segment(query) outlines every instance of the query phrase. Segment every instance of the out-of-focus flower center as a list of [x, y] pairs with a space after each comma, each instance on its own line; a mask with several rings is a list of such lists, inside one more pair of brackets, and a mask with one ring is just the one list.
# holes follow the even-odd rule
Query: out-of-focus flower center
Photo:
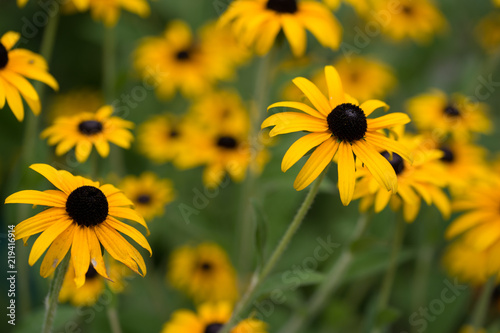
[[440, 149], [444, 154], [442, 158], [441, 157], [441, 161], [448, 163], [452, 163], [455, 159], [454, 153], [452, 152], [450, 148], [446, 147], [441, 147]]
[[413, 7], [412, 7], [408, 5], [403, 5], [402, 9], [402, 13], [403, 13], [408, 16], [409, 16], [413, 15], [414, 11]]
[[84, 121], [79, 124], [78, 129], [82, 134], [90, 136], [102, 132], [103, 128], [103, 126], [101, 122], [93, 120], [88, 120], [90, 121]]
[[139, 204], [143, 204], [145, 205], [150, 203], [151, 201], [151, 196], [148, 194], [142, 194], [138, 196], [136, 200]]
[[185, 49], [187, 50], [182, 50], [180, 51], [175, 55], [177, 60], [181, 61], [185, 61], [189, 60], [191, 56], [190, 51], [190, 50]]
[[86, 280], [92, 279], [98, 276], [99, 275], [98, 273], [93, 266], [94, 265], [89, 265], [89, 268], [86, 274], [85, 273]]
[[333, 135], [342, 141], [353, 142], [361, 139], [365, 136], [367, 129], [367, 119], [362, 109], [355, 105], [347, 103], [336, 106], [330, 113], [327, 118], [328, 126]]
[[296, 0], [268, 0], [267, 5], [266, 3], [266, 8], [277, 12], [280, 13], [293, 13], [297, 12], [298, 8]]
[[204, 272], [209, 272], [213, 269], [213, 265], [211, 263], [207, 262], [201, 262], [199, 265], [200, 269]]
[[461, 115], [459, 110], [454, 106], [452, 105], [447, 105], [443, 111], [445, 115], [454, 118], [454, 117], [458, 117]]
[[238, 143], [236, 139], [232, 137], [228, 136], [222, 136], [217, 139], [217, 146], [227, 149], [234, 149], [237, 147]]
[[66, 203], [66, 211], [71, 218], [80, 226], [84, 226], [89, 227], [98, 225], [105, 221], [108, 215], [109, 209], [107, 198], [101, 190], [92, 186], [83, 186], [74, 190], [68, 197]]
[[204, 333], [216, 333], [220, 331], [222, 329], [223, 325], [224, 324], [218, 323], [214, 323], [207, 325], [204, 331]]
[[1, 69], [5, 68], [7, 64], [9, 59], [8, 54], [8, 52], [4, 45], [1, 42], [0, 44], [0, 69]]
[[401, 156], [396, 153], [392, 153], [392, 158], [391, 160], [391, 155], [389, 152], [385, 151], [380, 154], [383, 156], [387, 159], [393, 168], [396, 174], [397, 175], [401, 174], [404, 170], [405, 168], [404, 161]]
[[170, 138], [175, 138], [179, 137], [180, 134], [178, 130], [174, 129], [173, 130], [172, 128], [168, 134]]

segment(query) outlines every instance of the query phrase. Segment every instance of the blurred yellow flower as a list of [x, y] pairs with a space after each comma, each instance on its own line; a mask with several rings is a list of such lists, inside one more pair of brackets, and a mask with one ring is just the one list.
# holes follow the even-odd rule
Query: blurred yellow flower
[[338, 8], [339, 7], [341, 3], [345, 3], [353, 7], [355, 10], [359, 15], [363, 15], [367, 13], [371, 7], [371, 1], [369, 0], [323, 0], [324, 3], [330, 8], [334, 10]]
[[395, 41], [399, 41], [406, 38], [410, 38], [419, 43], [424, 43], [429, 41], [436, 33], [444, 31], [447, 27], [446, 19], [432, 1], [428, 0], [421, 0], [417, 1], [409, 0], [401, 0], [395, 3], [399, 5], [395, 9], [394, 0], [373, 0], [374, 5], [373, 9], [375, 13], [387, 12], [390, 17], [381, 26], [384, 32]]
[[337, 49], [341, 41], [342, 27], [326, 6], [315, 1], [287, 0], [237, 0], [232, 3], [220, 19], [220, 24], [224, 26], [230, 24], [236, 36], [246, 45], [250, 46], [254, 45], [256, 53], [260, 55], [266, 54], [272, 47], [278, 33], [282, 30], [290, 45], [292, 52], [296, 57], [304, 54], [306, 50], [306, 29], [311, 32], [323, 46], [333, 49]]
[[285, 172], [311, 150], [315, 148], [296, 178], [294, 185], [295, 190], [302, 190], [314, 181], [333, 159], [338, 154], [338, 173], [340, 196], [343, 204], [348, 206], [354, 193], [355, 177], [355, 156], [364, 163], [377, 181], [388, 191], [397, 189], [397, 176], [391, 164], [380, 154], [378, 149], [387, 150], [397, 153], [407, 160], [411, 160], [407, 150], [403, 145], [385, 136], [381, 131], [392, 127], [409, 123], [411, 119], [404, 113], [394, 113], [377, 118], [370, 119], [366, 118], [378, 108], [389, 108], [384, 102], [377, 100], [369, 100], [361, 104], [345, 92], [339, 74], [333, 66], [325, 66], [325, 78], [328, 88], [328, 98], [310, 81], [302, 77], [295, 78], [293, 82], [307, 97], [314, 107], [298, 102], [280, 102], [272, 104], [268, 109], [279, 107], [292, 108], [303, 112], [285, 112], [277, 113], [267, 118], [262, 124], [262, 128], [274, 126], [269, 134], [271, 137], [281, 134], [302, 131], [310, 133], [296, 141], [289, 149], [283, 158], [281, 171]]
[[[230, 318], [232, 313], [232, 304], [228, 302], [220, 302], [216, 303], [206, 303], [201, 305], [195, 313], [189, 310], [179, 310], [173, 313], [171, 320], [164, 325], [161, 333], [214, 333], [218, 332]], [[250, 318], [239, 322], [230, 332], [233, 333], [267, 333], [267, 326], [264, 322]]]
[[123, 148], [128, 149], [133, 138], [132, 134], [128, 129], [133, 128], [134, 124], [118, 117], [111, 116], [113, 112], [112, 106], [103, 106], [95, 113], [84, 112], [73, 116], [62, 116], [56, 119], [53, 125], [44, 130], [41, 134], [41, 138], [48, 138], [48, 145], [57, 145], [56, 150], [56, 155], [63, 155], [71, 149], [76, 146], [75, 155], [78, 162], [82, 163], [86, 161], [91, 152], [93, 144], [101, 157], [106, 158], [109, 154], [109, 141]]
[[39, 95], [32, 85], [26, 78], [36, 80], [45, 83], [55, 90], [59, 89], [58, 83], [48, 72], [48, 65], [43, 57], [26, 49], [14, 49], [15, 44], [19, 41], [20, 33], [10, 31], [4, 34], [0, 39], [0, 109], [4, 108], [6, 101], [15, 116], [21, 122], [24, 118], [24, 111], [23, 98], [36, 116], [41, 112], [41, 105]]
[[167, 179], [159, 179], [153, 172], [145, 172], [138, 177], [132, 176], [128, 176], [123, 179], [119, 187], [127, 197], [131, 199], [137, 212], [147, 220], [151, 220], [155, 217], [162, 216], [165, 210], [165, 206], [176, 198], [175, 197], [172, 182]]
[[[126, 285], [125, 278], [131, 275], [131, 271], [127, 267], [120, 264], [113, 259], [108, 258], [108, 273], [110, 280], [106, 280], [90, 265], [86, 274], [85, 275], [85, 284], [78, 289], [73, 279], [75, 278], [74, 270], [69, 269], [65, 275], [59, 297], [59, 302], [69, 302], [75, 306], [91, 306], [96, 303], [104, 292], [107, 285], [110, 290], [115, 293], [119, 293], [123, 291]], [[70, 268], [73, 262], [70, 259]]]
[[56, 95], [51, 102], [48, 108], [48, 117], [50, 122], [53, 122], [58, 116], [69, 116], [78, 114], [84, 112], [91, 113], [95, 113], [105, 102], [100, 92], [89, 89], [81, 89], [79, 90], [75, 90], [65, 93], [61, 93]]
[[238, 297], [236, 274], [234, 269], [229, 260], [228, 256], [221, 247], [213, 243], [203, 243], [196, 246], [183, 246], [175, 250], [171, 255], [169, 260], [167, 276], [168, 280], [173, 287], [181, 290], [187, 294], [198, 303], [210, 301], [225, 301], [234, 302]]
[[476, 35], [482, 47], [488, 52], [493, 53], [499, 50], [500, 46], [500, 12], [493, 12], [481, 19], [476, 28]]
[[407, 135], [399, 139], [399, 143], [411, 150], [414, 159], [413, 164], [406, 162], [397, 153], [390, 154], [386, 151], [382, 151], [381, 155], [388, 160], [396, 173], [398, 185], [397, 192], [393, 191], [387, 192], [385, 188], [379, 185], [372, 175], [364, 168], [359, 168], [357, 174], [358, 180], [353, 199], [361, 198], [360, 209], [364, 211], [373, 206], [376, 213], [381, 212], [390, 202], [392, 210], [398, 210], [402, 208], [404, 218], [406, 222], [414, 222], [420, 210], [422, 198], [428, 205], [435, 204], [445, 218], [449, 218], [451, 211], [450, 201], [442, 189], [447, 185], [447, 177], [445, 169], [439, 161], [444, 153], [436, 149], [428, 149], [423, 143], [421, 137], [414, 137]]
[[212, 86], [219, 80], [228, 80], [234, 76], [235, 66], [245, 60], [246, 54], [233, 43], [229, 43], [228, 54], [224, 45], [230, 37], [229, 32], [221, 30], [216, 30], [210, 25], [201, 29], [200, 36], [193, 36], [190, 27], [184, 21], [174, 20], [168, 26], [161, 37], [145, 37], [135, 51], [134, 67], [144, 79], [153, 77], [158, 84], [155, 89], [158, 97], [165, 99], [171, 98], [178, 89], [185, 97], [194, 97], [211, 90]]
[[454, 140], [459, 142], [470, 141], [473, 135], [479, 133], [489, 133], [492, 129], [492, 124], [487, 114], [489, 108], [485, 103], [473, 102], [465, 96], [460, 94], [455, 94], [449, 98], [443, 91], [435, 90], [431, 92], [419, 95], [410, 99], [407, 103], [407, 110], [411, 114], [413, 122], [420, 131], [429, 131], [436, 135], [441, 136], [451, 135]]

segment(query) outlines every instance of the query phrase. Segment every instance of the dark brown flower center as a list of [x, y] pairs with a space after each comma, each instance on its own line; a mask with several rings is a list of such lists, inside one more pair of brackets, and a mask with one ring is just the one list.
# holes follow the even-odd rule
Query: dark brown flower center
[[237, 147], [238, 143], [236, 139], [232, 137], [228, 136], [222, 136], [217, 139], [217, 146], [218, 146], [225, 149], [234, 149]]
[[2, 69], [6, 67], [9, 59], [8, 54], [8, 52], [4, 45], [1, 42], [0, 45], [0, 69]]
[[440, 160], [446, 163], [451, 163], [455, 160], [455, 156], [452, 150], [448, 147], [441, 147], [440, 149], [444, 154]]
[[404, 170], [405, 168], [404, 161], [401, 156], [396, 153], [392, 153], [392, 158], [391, 160], [391, 155], [389, 152], [385, 151], [380, 154], [383, 156], [387, 159], [393, 168], [396, 174], [397, 175], [401, 174]]
[[277, 12], [280, 13], [290, 13], [292, 14], [298, 11], [297, 0], [268, 0], [267, 5], [266, 3], [266, 8]]
[[202, 271], [205, 272], [209, 272], [213, 269], [213, 265], [211, 263], [207, 262], [201, 262], [199, 266]]
[[444, 110], [443, 111], [446, 116], [453, 118], [458, 117], [461, 115], [459, 110], [454, 106], [450, 104], [451, 105], [446, 106]]
[[84, 121], [79, 124], [78, 129], [82, 134], [90, 136], [90, 135], [94, 135], [99, 133], [103, 131], [103, 126], [101, 122], [93, 120], [88, 120], [90, 121]]
[[408, 5], [404, 5], [403, 4], [402, 11], [405, 15], [410, 16], [414, 13], [414, 11], [413, 7], [412, 7]]
[[92, 186], [83, 186], [74, 190], [68, 197], [66, 203], [66, 211], [71, 218], [80, 226], [84, 226], [89, 227], [98, 225], [105, 221], [108, 215], [109, 209], [107, 198], [101, 190]]
[[136, 200], [139, 204], [141, 204], [145, 205], [150, 203], [151, 201], [151, 196], [148, 194], [142, 194], [138, 196]]
[[223, 325], [224, 324], [218, 323], [214, 323], [207, 325], [204, 331], [204, 333], [216, 333], [220, 331], [222, 329]]
[[170, 138], [175, 138], [179, 137], [180, 133], [179, 131], [175, 129], [171, 129], [168, 135], [169, 135]]
[[86, 279], [92, 279], [98, 276], [99, 275], [98, 273], [93, 266], [94, 265], [89, 265], [89, 268], [86, 274], [85, 275]]
[[186, 50], [182, 50], [178, 52], [177, 52], [175, 56], [178, 61], [186, 61], [190, 59], [191, 57], [191, 50], [185, 49]]
[[339, 105], [331, 111], [327, 118], [328, 127], [334, 136], [340, 141], [353, 142], [361, 139], [365, 136], [367, 129], [367, 119], [362, 109], [355, 105], [348, 103]]

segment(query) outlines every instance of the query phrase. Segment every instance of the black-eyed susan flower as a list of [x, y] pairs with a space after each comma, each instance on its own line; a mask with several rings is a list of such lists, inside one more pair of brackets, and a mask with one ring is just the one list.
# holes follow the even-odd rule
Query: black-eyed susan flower
[[10, 31], [4, 34], [0, 40], [0, 109], [4, 107], [6, 101], [16, 118], [21, 122], [24, 118], [24, 111], [23, 98], [36, 116], [41, 112], [41, 104], [38, 94], [32, 85], [26, 78], [36, 80], [45, 83], [55, 90], [59, 89], [58, 83], [48, 72], [48, 66], [44, 58], [39, 55], [28, 50], [19, 48], [13, 49], [20, 37], [19, 33]]
[[94, 145], [99, 155], [104, 158], [108, 156], [110, 148], [109, 142], [113, 143], [122, 148], [128, 149], [133, 139], [133, 134], [128, 130], [134, 127], [133, 123], [112, 115], [113, 111], [112, 106], [103, 106], [97, 112], [93, 113], [84, 112], [73, 116], [62, 116], [56, 119], [53, 125], [44, 130], [41, 134], [41, 138], [48, 138], [48, 145], [57, 145], [56, 150], [56, 155], [63, 155], [74, 147], [77, 160], [81, 163], [87, 160]]
[[355, 156], [363, 163], [385, 190], [396, 192], [397, 188], [397, 176], [389, 161], [380, 154], [380, 150], [387, 150], [398, 154], [407, 160], [411, 159], [406, 148], [394, 140], [387, 138], [380, 130], [390, 128], [410, 122], [409, 116], [402, 113], [395, 113], [372, 119], [367, 118], [375, 110], [382, 107], [389, 108], [384, 102], [376, 100], [368, 100], [360, 105], [357, 100], [344, 93], [343, 86], [337, 71], [331, 66], [326, 66], [325, 73], [328, 90], [328, 98], [310, 81], [301, 77], [296, 78], [292, 81], [307, 97], [314, 107], [298, 102], [280, 102], [273, 104], [268, 108], [285, 107], [299, 110], [303, 112], [285, 112], [272, 115], [263, 122], [262, 128], [275, 126], [269, 133], [271, 137], [282, 134], [300, 131], [310, 132], [294, 143], [285, 154], [282, 163], [282, 172], [286, 171], [312, 149], [316, 148], [299, 173], [294, 183], [295, 190], [302, 190], [315, 180], [337, 154], [338, 160], [339, 187], [341, 199], [344, 205], [348, 205], [354, 193], [355, 177]]
[[79, 89], [64, 93], [57, 94], [50, 103], [48, 109], [48, 119], [52, 122], [60, 116], [72, 116], [84, 112], [93, 113], [105, 104], [104, 98], [100, 92], [89, 89]]
[[144, 0], [71, 0], [65, 3], [63, 10], [67, 13], [72, 13], [76, 11], [83, 11], [90, 10], [91, 15], [94, 20], [103, 22], [106, 26], [110, 27], [115, 26], [119, 19], [121, 10], [123, 9], [139, 16], [143, 18], [148, 16], [150, 13], [150, 8], [148, 2]]
[[[227, 37], [223, 33], [214, 34], [207, 40], [208, 34], [203, 30], [202, 38], [194, 37], [190, 28], [185, 22], [177, 20], [169, 24], [161, 37], [145, 37], [135, 51], [135, 57], [134, 66], [142, 77], [152, 79], [156, 82], [156, 92], [159, 97], [164, 99], [172, 97], [176, 91], [180, 90], [182, 94], [188, 97], [198, 96], [210, 90], [218, 80], [226, 80], [232, 78], [234, 74], [234, 67], [237, 61], [229, 59], [224, 47], [213, 47], [217, 44], [220, 46]], [[218, 37], [222, 39], [219, 44], [213, 40]]]
[[320, 3], [313, 1], [289, 0], [237, 0], [232, 3], [220, 19], [220, 25], [231, 24], [234, 33], [245, 45], [254, 46], [256, 53], [262, 55], [270, 50], [279, 32], [283, 31], [295, 56], [302, 56], [306, 50], [306, 30], [311, 32], [323, 46], [334, 49], [338, 48], [341, 41], [342, 28], [337, 20], [326, 6]]
[[493, 53], [500, 49], [500, 12], [494, 12], [481, 19], [476, 28], [476, 35], [479, 42], [482, 47], [489, 53]]
[[[74, 270], [68, 270], [65, 275], [59, 297], [59, 302], [69, 302], [75, 306], [91, 306], [97, 302], [105, 290], [106, 286], [114, 293], [119, 293], [123, 291], [126, 286], [126, 278], [131, 275], [131, 270], [112, 259], [106, 260], [109, 264], [107, 266], [110, 280], [107, 280], [100, 275], [99, 274], [92, 265], [90, 265], [85, 275], [85, 284], [79, 288], [76, 285], [74, 279], [75, 277]], [[70, 266], [73, 264], [70, 260]]]
[[236, 275], [227, 255], [221, 247], [213, 243], [203, 243], [196, 246], [183, 246], [175, 250], [171, 255], [169, 260], [167, 276], [169, 282], [172, 286], [185, 292], [197, 302], [216, 301], [223, 300], [233, 302], [238, 298]]
[[[207, 303], [203, 304], [198, 308], [197, 313], [189, 310], [179, 310], [173, 313], [171, 320], [164, 325], [161, 333], [215, 333], [219, 331], [230, 318], [232, 313], [232, 305], [228, 302], [219, 302], [217, 303]], [[251, 318], [242, 321], [229, 331], [232, 333], [267, 333], [267, 326], [264, 322]]]
[[396, 41], [399, 41], [406, 38], [410, 38], [420, 43], [428, 42], [436, 33], [444, 31], [447, 27], [447, 23], [443, 15], [432, 1], [428, 0], [421, 0], [417, 1], [409, 0], [404, 0], [398, 1], [395, 6], [393, 0], [374, 0], [373, 11], [378, 12], [386, 11], [390, 13], [390, 18], [381, 25], [383, 32]]
[[414, 159], [412, 164], [405, 161], [396, 153], [391, 154], [386, 151], [379, 153], [389, 161], [397, 176], [398, 186], [397, 193], [393, 191], [387, 192], [374, 178], [370, 172], [364, 168], [359, 168], [357, 174], [359, 178], [353, 198], [361, 198], [360, 209], [364, 211], [373, 206], [376, 213], [381, 211], [390, 203], [392, 209], [397, 210], [402, 209], [405, 222], [414, 222], [420, 210], [422, 199], [429, 205], [434, 204], [441, 212], [444, 218], [449, 218], [451, 208], [449, 200], [442, 189], [447, 185], [447, 177], [445, 168], [438, 160], [443, 157], [443, 152], [436, 149], [430, 149], [423, 145], [422, 137], [405, 136], [398, 141], [412, 151]]
[[451, 135], [455, 141], [462, 142], [470, 140], [473, 134], [482, 133], [489, 133], [492, 128], [491, 122], [487, 116], [488, 106], [484, 103], [471, 101], [465, 96], [461, 94], [455, 94], [449, 98], [443, 91], [435, 90], [429, 93], [419, 95], [410, 99], [407, 103], [407, 110], [411, 115], [414, 123], [419, 130], [433, 132], [437, 135], [442, 136]]
[[151, 220], [155, 217], [164, 215], [165, 206], [175, 198], [172, 181], [165, 179], [159, 179], [153, 172], [145, 172], [138, 177], [132, 176], [128, 176], [123, 179], [119, 187], [123, 192], [134, 204], [136, 211], [147, 220]]
[[111, 256], [142, 276], [146, 275], [146, 265], [141, 255], [120, 233], [125, 234], [151, 253], [151, 249], [146, 239], [138, 230], [116, 219], [122, 218], [137, 222], [147, 228], [144, 220], [132, 207], [132, 202], [120, 191], [110, 184], [103, 185], [79, 176], [74, 176], [63, 170], [57, 170], [47, 164], [34, 164], [29, 167], [39, 173], [52, 183], [59, 190], [48, 190], [44, 191], [26, 190], [17, 192], [6, 198], [5, 203], [19, 203], [51, 207], [38, 214], [18, 224], [15, 228], [16, 240], [21, 239], [25, 241], [31, 236], [42, 232], [34, 243], [29, 256], [29, 264], [33, 265], [43, 254], [47, 250], [40, 269], [41, 277], [47, 277], [51, 275], [70, 249], [73, 265], [68, 268], [74, 270], [76, 287], [80, 287], [85, 283], [86, 275], [90, 264], [102, 276], [109, 279], [103, 259], [101, 245]]

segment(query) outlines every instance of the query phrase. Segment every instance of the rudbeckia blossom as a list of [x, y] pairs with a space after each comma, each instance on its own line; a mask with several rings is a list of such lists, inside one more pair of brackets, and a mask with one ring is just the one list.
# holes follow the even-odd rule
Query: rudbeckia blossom
[[4, 107], [6, 101], [16, 118], [21, 122], [24, 118], [24, 111], [23, 98], [36, 116], [41, 112], [41, 104], [38, 94], [32, 85], [26, 78], [36, 80], [45, 83], [55, 90], [59, 89], [58, 83], [48, 72], [48, 66], [44, 58], [37, 54], [25, 49], [14, 49], [15, 44], [19, 41], [20, 34], [12, 31], [4, 34], [0, 40], [0, 109]]
[[[128, 268], [111, 259], [112, 260], [106, 260], [109, 264], [107, 265], [109, 273], [110, 281], [99, 275], [92, 265], [90, 265], [85, 275], [85, 284], [78, 289], [74, 280], [75, 275], [73, 270], [68, 270], [65, 275], [61, 290], [59, 296], [59, 300], [61, 303], [68, 302], [77, 307], [84, 306], [91, 306], [95, 304], [101, 296], [105, 290], [106, 286], [114, 293], [119, 293], [123, 291], [126, 285], [125, 278], [129, 276], [131, 272]], [[70, 266], [72, 266], [72, 262], [70, 260]]]
[[[421, 0], [417, 1], [409, 0], [402, 0], [397, 2], [395, 7], [393, 0], [374, 0], [374, 12], [380, 12], [384, 11], [390, 13], [390, 18], [381, 25], [382, 31], [394, 40], [399, 41], [406, 38], [410, 38], [420, 43], [428, 42], [436, 33], [444, 31], [447, 27], [447, 23], [444, 17], [437, 7], [430, 0]], [[373, 19], [370, 15], [368, 19]]]
[[213, 243], [203, 243], [195, 247], [189, 246], [183, 246], [175, 250], [171, 255], [169, 260], [167, 276], [169, 281], [172, 286], [185, 292], [197, 302], [216, 301], [223, 300], [233, 302], [238, 298], [236, 275], [227, 255], [222, 248]]
[[[230, 303], [226, 302], [220, 302], [216, 303], [207, 303], [202, 305], [198, 308], [197, 313], [189, 310], [179, 310], [173, 313], [171, 320], [164, 325], [161, 333], [214, 333], [218, 332], [230, 318], [232, 313], [232, 307]], [[246, 319], [242, 321], [231, 330], [231, 333], [267, 333], [267, 326], [264, 322], [254, 319]]]
[[41, 134], [41, 138], [48, 138], [48, 145], [57, 145], [56, 150], [56, 155], [63, 155], [74, 147], [77, 161], [81, 163], [85, 162], [90, 154], [93, 144], [100, 156], [104, 158], [108, 156], [110, 148], [109, 142], [113, 143], [122, 148], [129, 149], [133, 136], [129, 130], [135, 125], [130, 121], [126, 121], [118, 117], [112, 117], [113, 109], [111, 106], [103, 106], [95, 113], [90, 113], [86, 112], [71, 116], [66, 117], [62, 116], [56, 119], [53, 125], [44, 130]]
[[64, 4], [64, 12], [71, 13], [77, 11], [81, 11], [90, 10], [92, 18], [97, 21], [102, 21], [106, 26], [110, 27], [115, 26], [119, 19], [121, 9], [123, 9], [138, 15], [143, 18], [147, 17], [150, 13], [150, 8], [148, 2], [145, 0], [70, 0]]
[[469, 141], [474, 134], [481, 133], [489, 133], [492, 128], [491, 120], [487, 117], [488, 106], [484, 103], [470, 101], [466, 96], [459, 94], [455, 94], [450, 97], [438, 90], [434, 91], [414, 97], [407, 102], [407, 110], [412, 116], [414, 124], [422, 131], [435, 132], [440, 136], [447, 135], [451, 135], [454, 140], [460, 142]]
[[283, 31], [295, 56], [302, 56], [306, 50], [306, 30], [311, 32], [323, 46], [333, 49], [337, 49], [341, 41], [342, 28], [337, 20], [326, 6], [315, 1], [287, 0], [237, 0], [232, 3], [220, 19], [220, 25], [231, 24], [235, 34], [244, 43], [249, 46], [255, 45], [256, 54], [263, 55], [270, 50], [279, 32]]
[[493, 12], [481, 19], [476, 28], [476, 35], [478, 40], [480, 44], [487, 52], [492, 53], [496, 52], [500, 47], [500, 12]]
[[414, 222], [420, 210], [422, 198], [429, 205], [434, 204], [440, 211], [445, 219], [449, 218], [451, 208], [449, 200], [442, 189], [447, 185], [447, 175], [445, 169], [439, 160], [445, 154], [441, 151], [424, 147], [422, 137], [405, 136], [400, 139], [400, 143], [412, 150], [412, 155], [415, 161], [411, 164], [404, 160], [396, 153], [390, 154], [386, 151], [381, 152], [381, 156], [388, 160], [396, 173], [398, 182], [398, 193], [392, 191], [388, 192], [374, 178], [365, 168], [359, 168], [356, 176], [360, 178], [356, 186], [354, 198], [361, 198], [360, 209], [364, 211], [373, 206], [376, 213], [380, 212], [390, 203], [392, 210], [402, 209], [405, 222]]
[[39, 173], [52, 183], [58, 189], [44, 191], [26, 190], [17, 192], [6, 198], [5, 203], [17, 203], [51, 207], [34, 216], [21, 222], [15, 228], [16, 240], [21, 239], [25, 241], [31, 236], [42, 232], [34, 243], [29, 256], [29, 262], [31, 266], [47, 251], [41, 265], [40, 273], [43, 278], [51, 275], [70, 249], [71, 253], [72, 265], [69, 269], [74, 269], [74, 280], [77, 287], [81, 287], [85, 283], [87, 270], [91, 264], [99, 275], [109, 279], [102, 255], [101, 246], [115, 259], [121, 262], [138, 274], [142, 276], [146, 275], [146, 265], [141, 255], [120, 233], [129, 237], [151, 253], [151, 249], [145, 237], [134, 228], [116, 219], [123, 218], [139, 223], [148, 229], [144, 220], [132, 207], [132, 202], [113, 186], [108, 184], [104, 185], [79, 176], [74, 176], [63, 170], [57, 170], [47, 164], [35, 164], [29, 167]]
[[328, 90], [328, 98], [310, 81], [301, 77], [296, 78], [292, 81], [306, 96], [314, 107], [298, 102], [280, 102], [273, 104], [268, 108], [285, 107], [299, 110], [303, 112], [284, 112], [275, 114], [267, 118], [262, 124], [261, 128], [275, 126], [269, 133], [271, 137], [281, 134], [302, 131], [310, 132], [295, 142], [286, 153], [283, 159], [281, 167], [283, 172], [287, 170], [312, 149], [316, 148], [299, 173], [294, 183], [295, 190], [302, 190], [314, 181], [332, 160], [337, 153], [338, 160], [338, 172], [340, 196], [344, 205], [348, 205], [354, 193], [355, 177], [355, 157], [365, 165], [380, 185], [386, 190], [396, 192], [397, 188], [397, 177], [391, 163], [378, 152], [385, 150], [396, 153], [407, 160], [411, 159], [406, 148], [394, 140], [387, 138], [380, 130], [387, 129], [410, 122], [409, 117], [402, 113], [395, 113], [372, 119], [367, 118], [375, 110], [382, 107], [389, 108], [384, 102], [376, 100], [369, 100], [361, 104], [355, 99], [345, 93], [338, 73], [333, 66], [326, 66], [325, 73]]
[[206, 28], [201, 29], [200, 36], [194, 36], [189, 26], [183, 21], [175, 20], [168, 25], [162, 36], [156, 37], [145, 37], [135, 51], [134, 67], [145, 80], [154, 81], [157, 95], [163, 99], [171, 98], [178, 89], [186, 97], [198, 96], [210, 90], [217, 81], [230, 79], [234, 76], [235, 66], [241, 61], [235, 58], [245, 56], [235, 51], [233, 46], [229, 47], [230, 53], [226, 54], [226, 48], [221, 46], [230, 38], [229, 32], [220, 30], [216, 33], [208, 34]]
[[122, 190], [126, 197], [131, 198], [137, 212], [147, 220], [151, 220], [155, 217], [164, 215], [165, 206], [175, 198], [172, 181], [165, 179], [159, 179], [153, 172], [144, 172], [140, 177], [128, 176], [124, 178], [119, 187]]

